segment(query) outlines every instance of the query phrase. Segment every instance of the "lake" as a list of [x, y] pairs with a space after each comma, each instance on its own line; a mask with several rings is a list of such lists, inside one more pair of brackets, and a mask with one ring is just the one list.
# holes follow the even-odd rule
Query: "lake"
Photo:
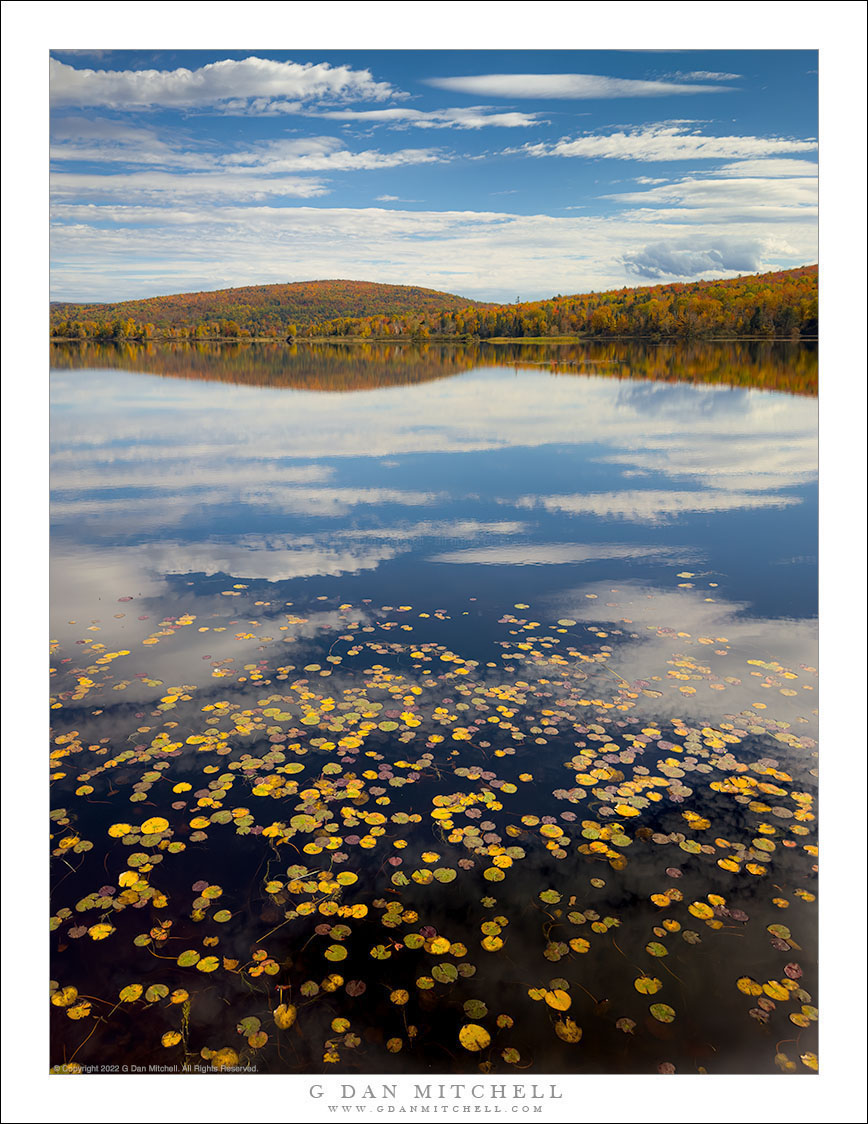
[[792, 342], [490, 344], [53, 344], [51, 380], [52, 894], [52, 1064], [196, 1066], [264, 1073], [769, 1073], [815, 1069], [817, 1044], [817, 450], [816, 347]]

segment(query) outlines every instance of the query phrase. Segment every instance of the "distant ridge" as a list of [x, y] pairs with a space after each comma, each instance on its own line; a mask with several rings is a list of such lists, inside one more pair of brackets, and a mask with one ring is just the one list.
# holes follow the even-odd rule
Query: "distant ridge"
[[51, 306], [52, 326], [63, 320], [91, 321], [102, 324], [119, 319], [153, 324], [155, 330], [202, 325], [222, 321], [232, 321], [252, 335], [284, 334], [294, 322], [297, 326], [340, 318], [406, 314], [486, 306], [468, 298], [421, 287], [346, 280], [319, 280], [313, 281], [258, 285], [154, 297], [115, 303], [54, 302]]
[[341, 280], [265, 285], [150, 298], [113, 304], [54, 304], [51, 309], [51, 333], [55, 338], [116, 339], [179, 338], [183, 339], [316, 337], [321, 338], [445, 339], [456, 338], [504, 339], [599, 338], [814, 338], [818, 328], [818, 268], [813, 266], [720, 280], [672, 283], [567, 296], [513, 304], [488, 304], [425, 288]]

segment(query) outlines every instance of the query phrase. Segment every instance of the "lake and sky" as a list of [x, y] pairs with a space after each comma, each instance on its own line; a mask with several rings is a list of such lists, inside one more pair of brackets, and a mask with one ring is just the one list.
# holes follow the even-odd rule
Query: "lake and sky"
[[[770, 1072], [816, 1050], [817, 509], [816, 397], [726, 384], [727, 365], [768, 381], [810, 379], [817, 352], [803, 343], [621, 345], [467, 345], [53, 345], [52, 356], [52, 605], [55, 849], [64, 867], [52, 900], [57, 984], [89, 996], [56, 1009], [55, 1048], [76, 1059], [136, 1056], [151, 1066], [207, 1053], [268, 1073], [321, 1072], [324, 1062], [347, 1073], [510, 1071], [522, 1064], [545, 1073]], [[102, 995], [112, 1003], [113, 1036], [79, 1044]], [[667, 381], [642, 376], [688, 367], [696, 378]]]
[[[819, 848], [818, 349], [808, 297], [748, 321], [735, 288], [723, 294], [733, 338], [693, 338], [676, 299], [663, 331], [640, 338], [475, 339], [472, 332], [423, 341], [382, 313], [370, 339], [303, 339], [278, 327], [273, 340], [196, 341], [193, 322], [128, 339], [51, 340], [41, 408], [48, 418], [49, 855], [43, 891], [49, 902], [47, 1037], [22, 1049], [21, 1073], [52, 1071], [46, 1102], [83, 1112], [103, 1075], [238, 1077], [158, 1085], [212, 1120], [303, 1096], [303, 1116], [386, 1108], [394, 1081], [402, 1111], [427, 1107], [416, 1083], [439, 1088], [439, 1111], [491, 1110], [505, 1081], [514, 1112], [541, 1082], [544, 1120], [623, 1110], [644, 1090], [665, 1090], [671, 1120], [696, 1116], [695, 1083], [655, 1084], [661, 1076], [726, 1078], [727, 1096], [702, 1098], [709, 1120], [747, 1096], [800, 1120], [852, 1050], [838, 975], [821, 968]], [[320, 5], [292, 9], [292, 35], [271, 5], [252, 5], [240, 41], [319, 43], [323, 48], [209, 48], [195, 15], [186, 47], [146, 48], [136, 13], [119, 13], [119, 49], [68, 45], [103, 41], [103, 6], [52, 13], [52, 43], [9, 5], [21, 60], [50, 79], [50, 302], [104, 303], [281, 283], [343, 280], [419, 287], [499, 305], [794, 270], [817, 262], [818, 92], [824, 53], [783, 36], [778, 5], [752, 4], [751, 49], [695, 49], [720, 31], [682, 5], [635, 6], [616, 44], [590, 26], [612, 16], [537, 5], [525, 50], [503, 39], [487, 12], [461, 11], [461, 49], [455, 49], [454, 6], [432, 5], [418, 50], [364, 37], [394, 21], [394, 5], [340, 12], [355, 49], [327, 46]], [[862, 42], [839, 11], [819, 38]], [[118, 1081], [124, 1119], [155, 1110]], [[656, 42], [660, 26], [692, 33], [684, 49]], [[14, 1110], [25, 1120], [43, 1094], [33, 1080]], [[846, 144], [824, 121], [828, 168]], [[823, 329], [847, 302], [826, 288]], [[25, 801], [14, 791], [16, 848]], [[22, 176], [22, 208], [39, 196]]]

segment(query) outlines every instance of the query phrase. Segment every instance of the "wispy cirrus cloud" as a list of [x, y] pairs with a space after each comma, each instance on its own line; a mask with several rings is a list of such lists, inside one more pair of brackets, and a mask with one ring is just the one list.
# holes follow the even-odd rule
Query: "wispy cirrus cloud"
[[158, 144], [137, 151], [122, 142], [106, 149], [99, 147], [55, 146], [52, 151], [56, 159], [122, 164], [151, 165], [148, 171], [91, 172], [55, 171], [51, 177], [51, 194], [55, 200], [72, 199], [104, 200], [114, 198], [132, 202], [145, 199], [169, 203], [179, 199], [248, 201], [273, 197], [314, 198], [328, 193], [330, 189], [322, 178], [322, 174], [385, 170], [448, 160], [448, 156], [434, 149], [403, 149], [386, 153], [376, 150], [352, 152], [338, 138], [316, 137], [267, 142], [247, 150], [216, 154], [177, 150]]
[[[329, 55], [260, 51], [135, 51], [55, 52], [51, 63], [54, 292], [69, 297], [113, 297], [287, 279], [288, 263], [294, 278], [345, 276], [444, 288], [491, 300], [620, 286], [639, 276], [677, 278], [727, 274], [749, 259], [758, 268], [785, 268], [814, 260], [815, 127], [802, 65], [780, 53], [778, 98], [767, 104], [759, 95], [770, 69], [757, 63], [744, 78], [742, 54], [670, 55], [653, 66], [644, 52], [607, 56], [574, 51], [555, 74], [540, 73], [539, 55], [462, 53], [462, 75], [447, 76], [436, 54], [415, 57], [405, 52]], [[664, 251], [674, 272], [655, 274]], [[517, 213], [488, 211], [495, 201]], [[793, 106], [783, 121], [776, 104]], [[713, 97], [737, 87], [738, 98]]]
[[76, 57], [90, 57], [100, 59], [115, 53], [109, 49], [67, 49], [55, 48], [51, 51], [53, 55], [64, 55]]
[[302, 137], [279, 138], [219, 151], [196, 145], [186, 136], [168, 136], [161, 138], [155, 129], [104, 119], [62, 118], [52, 127], [52, 159], [81, 162], [152, 164], [201, 171], [216, 170], [231, 171], [238, 168], [256, 168], [266, 172], [352, 170], [396, 166], [400, 164], [426, 162], [445, 157], [436, 149], [401, 149], [387, 154], [374, 150], [352, 152], [339, 137], [314, 135]]
[[776, 178], [803, 177], [817, 178], [819, 169], [817, 163], [808, 160], [781, 158], [742, 159], [719, 167], [714, 170], [714, 176], [731, 177], [751, 177], [756, 176]]
[[146, 108], [200, 109], [209, 108], [232, 114], [294, 112], [302, 105], [318, 102], [378, 101], [406, 96], [387, 82], [376, 81], [369, 70], [321, 63], [297, 63], [250, 56], [244, 60], [223, 59], [195, 69], [155, 70], [101, 70], [73, 67], [57, 59], [50, 60], [50, 98], [53, 106], [106, 107], [117, 109]]
[[686, 81], [713, 82], [736, 81], [741, 79], [745, 76], [739, 74], [713, 71], [697, 70], [687, 72], [677, 71], [664, 76], [665, 79], [673, 81]]
[[414, 164], [431, 163], [446, 159], [445, 154], [436, 149], [422, 148], [403, 149], [385, 153], [375, 150], [356, 152], [350, 151], [338, 137], [315, 137], [283, 139], [265, 142], [242, 151], [230, 152], [219, 158], [219, 166], [227, 171], [237, 168], [254, 168], [266, 173], [297, 172], [323, 172], [385, 169]]
[[431, 78], [423, 80], [429, 85], [446, 90], [476, 95], [515, 98], [572, 99], [655, 97], [722, 92], [728, 90], [726, 86], [690, 84], [663, 81], [628, 79], [593, 74], [490, 74]]
[[[163, 198], [168, 201], [193, 195], [203, 199], [252, 199], [270, 196], [316, 197], [328, 192], [323, 180], [302, 178], [332, 173], [385, 170], [449, 160], [449, 154], [434, 148], [406, 148], [388, 152], [372, 149], [352, 152], [339, 137], [319, 136], [281, 138], [216, 151], [211, 147], [194, 144], [183, 134], [160, 137], [154, 129], [108, 120], [61, 119], [53, 131], [51, 159], [66, 170], [54, 170], [50, 181], [54, 198]], [[97, 169], [84, 172], [67, 170], [77, 164], [88, 164]], [[102, 173], [101, 168], [128, 165], [131, 170]]]
[[528, 113], [516, 111], [500, 111], [488, 106], [458, 107], [426, 111], [405, 107], [393, 107], [369, 110], [336, 110], [322, 111], [314, 116], [360, 125], [383, 124], [402, 127], [476, 129], [487, 127], [501, 127], [510, 128], [527, 127], [544, 123], [538, 113]]
[[[92, 201], [119, 199], [134, 201], [143, 199], [161, 203], [170, 203], [179, 200], [195, 200], [198, 204], [223, 200], [238, 202], [261, 200], [270, 197], [314, 198], [327, 194], [330, 189], [322, 181], [311, 178], [284, 176], [272, 178], [240, 173], [230, 176], [222, 172], [178, 174], [162, 171], [101, 174], [61, 172], [51, 176], [52, 197], [57, 200], [85, 198]], [[91, 215], [96, 218], [96, 208], [91, 202]]]
[[623, 204], [647, 207], [646, 218], [680, 211], [684, 217], [695, 218], [705, 216], [719, 220], [745, 218], [772, 221], [816, 217], [817, 199], [817, 180], [813, 177], [766, 178], [758, 176], [711, 178], [690, 177], [656, 186], [641, 191], [610, 194], [605, 197]]
[[219, 153], [196, 144], [188, 131], [177, 127], [160, 130], [154, 127], [112, 118], [77, 115], [54, 116], [51, 123], [50, 159], [54, 162], [62, 161], [105, 165], [119, 163], [196, 170], [218, 167]]
[[[689, 206], [673, 201], [648, 201], [645, 207], [626, 205], [619, 215], [558, 217], [491, 211], [410, 210], [390, 202], [377, 207], [356, 208], [254, 203], [258, 192], [285, 187], [290, 178], [238, 177], [250, 193], [246, 206], [227, 196], [219, 197], [220, 177], [176, 176], [170, 180], [189, 181], [189, 192], [168, 206], [160, 193], [142, 194], [135, 205], [122, 204], [122, 192], [97, 206], [66, 187], [53, 203], [52, 257], [55, 300], [120, 299], [158, 293], [343, 275], [398, 284], [417, 284], [485, 299], [513, 300], [516, 293], [547, 295], [556, 275], [563, 293], [615, 287], [631, 279], [623, 259], [642, 252], [652, 242], [691, 242], [701, 250], [716, 245], [721, 238], [757, 243], [762, 268], [797, 266], [816, 259], [816, 230], [798, 208], [780, 206], [777, 219], [771, 206], [762, 209], [743, 186], [739, 220], [722, 220], [715, 205]], [[80, 258], [100, 262], [100, 278], [83, 286]], [[130, 263], [155, 260], [164, 264], [130, 282]], [[219, 205], [211, 205], [200, 193], [212, 184]], [[726, 275], [726, 269], [712, 268], [714, 276]], [[499, 277], [511, 278], [509, 290]]]
[[784, 153], [816, 151], [816, 140], [779, 137], [763, 137], [747, 135], [713, 136], [689, 130], [683, 124], [667, 122], [602, 133], [592, 133], [572, 139], [564, 137], [553, 143], [527, 144], [520, 150], [531, 156], [544, 157], [575, 157], [662, 162], [690, 160], [736, 160], [779, 155]]

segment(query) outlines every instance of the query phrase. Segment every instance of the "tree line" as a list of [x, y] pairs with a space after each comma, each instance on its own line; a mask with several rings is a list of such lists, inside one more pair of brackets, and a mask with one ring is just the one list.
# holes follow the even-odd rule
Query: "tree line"
[[53, 312], [51, 333], [55, 338], [100, 340], [297, 338], [428, 339], [496, 339], [547, 338], [570, 336], [597, 338], [635, 337], [653, 340], [713, 337], [815, 338], [818, 328], [818, 274], [816, 265], [797, 269], [718, 281], [681, 283], [550, 298], [542, 301], [498, 305], [458, 304], [461, 299], [438, 294], [452, 306], [429, 307], [431, 290], [410, 290], [414, 294], [425, 293], [425, 300], [390, 312], [329, 317], [318, 314], [290, 319], [273, 306], [267, 311], [252, 309], [238, 319], [204, 314], [182, 322], [161, 325], [128, 317], [100, 317], [97, 306], [87, 306], [88, 317], [74, 317], [64, 305]]

